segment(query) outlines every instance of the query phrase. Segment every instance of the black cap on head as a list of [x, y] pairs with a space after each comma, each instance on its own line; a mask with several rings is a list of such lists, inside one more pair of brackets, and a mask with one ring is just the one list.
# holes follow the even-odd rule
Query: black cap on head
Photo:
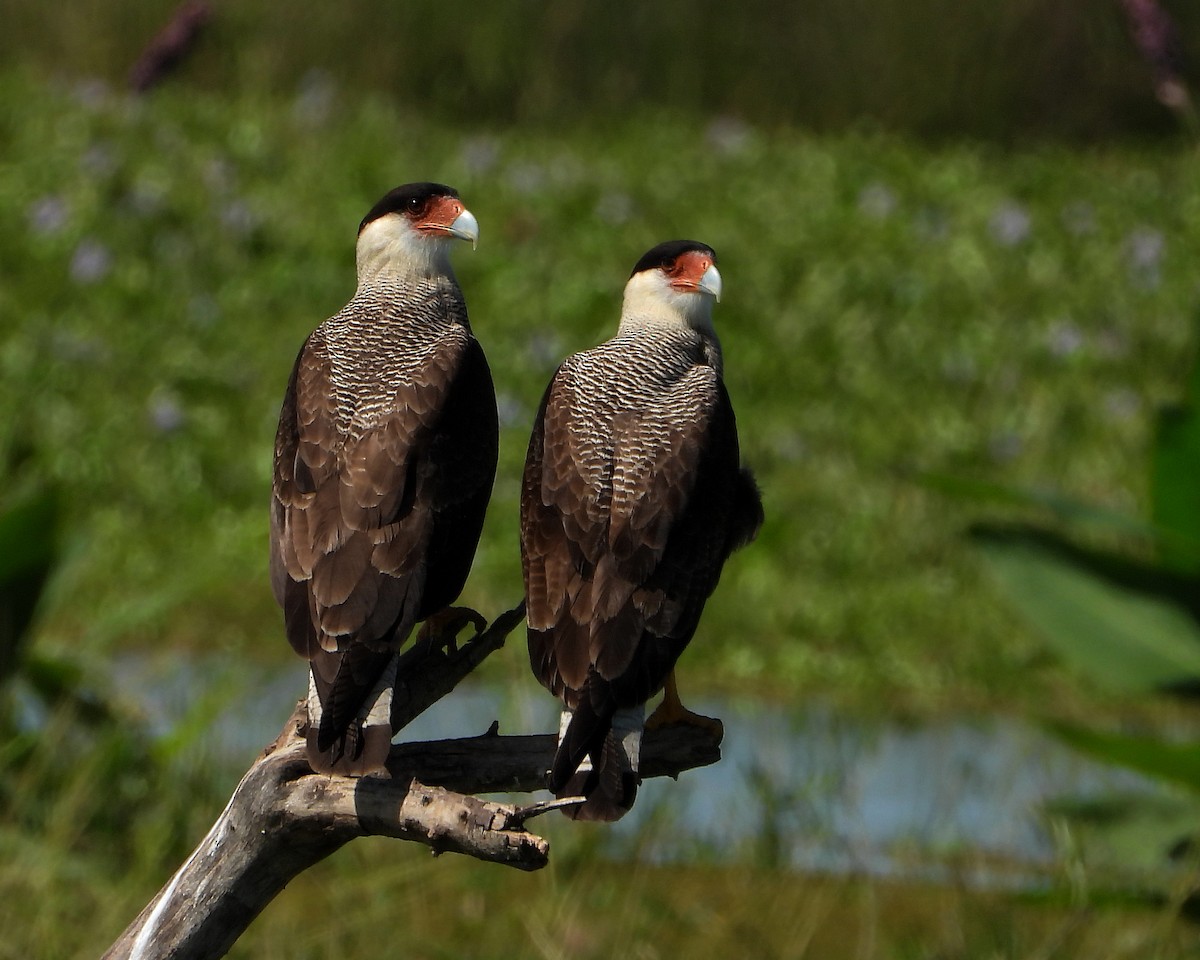
[[369, 223], [389, 213], [419, 212], [432, 198], [446, 196], [458, 198], [458, 192], [453, 188], [443, 184], [431, 182], [416, 182], [399, 186], [390, 191], [374, 205], [360, 223], [359, 232]]
[[639, 260], [631, 272], [631, 277], [641, 272], [652, 269], [665, 267], [672, 264], [682, 254], [688, 252], [700, 252], [705, 253], [711, 257], [714, 265], [718, 259], [714, 250], [706, 244], [697, 241], [683, 240], [675, 240], [661, 243], [646, 252]]

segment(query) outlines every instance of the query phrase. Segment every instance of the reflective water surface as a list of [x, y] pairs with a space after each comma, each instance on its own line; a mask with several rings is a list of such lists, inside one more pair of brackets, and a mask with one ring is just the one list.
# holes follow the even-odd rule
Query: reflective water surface
[[[1055, 849], [1042, 807], [1056, 798], [1094, 798], [1117, 793], [1148, 793], [1159, 788], [1133, 774], [1100, 765], [1077, 755], [1035, 727], [1008, 717], [950, 718], [910, 725], [840, 714], [807, 704], [791, 708], [736, 699], [688, 704], [726, 723], [722, 762], [684, 774], [677, 783], [663, 778], [645, 782], [633, 812], [605, 835], [607, 853], [664, 861], [705, 859], [721, 863], [749, 859], [802, 870], [884, 874], [1000, 885], [1036, 883], [1040, 872], [1053, 864]], [[306, 685], [305, 665], [279, 670], [214, 668], [210, 661], [129, 659], [117, 665], [122, 689], [146, 691], [142, 705], [157, 732], [168, 733], [195, 711], [219, 717], [205, 726], [199, 749], [237, 774], [263, 746], [274, 739]], [[556, 704], [533, 682], [516, 691], [466, 683], [399, 734], [404, 741], [478, 735], [497, 719], [503, 734], [551, 732], [557, 726]], [[561, 819], [554, 815], [538, 822], [537, 830], [555, 837]]]

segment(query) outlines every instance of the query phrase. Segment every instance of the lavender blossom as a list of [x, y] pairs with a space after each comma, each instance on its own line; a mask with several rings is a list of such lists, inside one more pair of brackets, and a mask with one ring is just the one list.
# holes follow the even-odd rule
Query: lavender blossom
[[1156, 96], [1161, 103], [1174, 110], [1187, 110], [1191, 102], [1183, 75], [1183, 49], [1176, 23], [1156, 0], [1122, 0], [1132, 37], [1140, 53], [1153, 72]]
[[474, 176], [486, 175], [493, 170], [499, 160], [500, 152], [499, 144], [494, 137], [481, 135], [471, 137], [464, 141], [460, 151], [460, 159], [463, 165], [470, 174]]
[[514, 164], [508, 169], [506, 178], [510, 187], [519, 194], [532, 194], [540, 190], [547, 184], [547, 174], [544, 167], [535, 163], [523, 162]]
[[597, 202], [595, 211], [596, 215], [602, 222], [615, 226], [623, 224], [630, 220], [634, 212], [634, 204], [632, 199], [628, 194], [618, 191], [609, 191], [602, 195]]
[[989, 221], [989, 230], [994, 240], [1002, 246], [1015, 247], [1027, 240], [1031, 231], [1031, 217], [1025, 208], [1008, 200], [996, 208]]
[[302, 77], [297, 94], [292, 105], [292, 116], [297, 123], [308, 126], [320, 126], [329, 119], [334, 105], [336, 90], [334, 82], [327, 70], [311, 69]]
[[239, 199], [234, 199], [224, 205], [220, 212], [220, 222], [227, 232], [235, 236], [245, 236], [251, 233], [258, 225], [258, 217], [250, 207], [243, 201]]
[[735, 117], [723, 116], [715, 119], [710, 123], [705, 133], [706, 142], [717, 152], [726, 155], [735, 155], [745, 152], [751, 144], [753, 137], [752, 131], [748, 124]]
[[1140, 413], [1142, 406], [1141, 398], [1135, 391], [1127, 387], [1111, 390], [1104, 398], [1104, 407], [1113, 420], [1130, 420]]
[[76, 284], [92, 284], [105, 278], [112, 270], [112, 255], [107, 247], [95, 240], [87, 238], [79, 243], [72, 257], [69, 270], [70, 277]]
[[897, 205], [897, 200], [894, 194], [884, 183], [874, 182], [864, 187], [859, 193], [857, 205], [860, 213], [873, 220], [884, 220], [893, 213]]
[[1061, 218], [1064, 226], [1073, 236], [1083, 236], [1091, 234], [1096, 230], [1096, 224], [1095, 211], [1091, 204], [1084, 202], [1078, 202], [1067, 205], [1062, 211]]
[[117, 169], [117, 161], [112, 148], [108, 143], [92, 143], [80, 158], [79, 162], [81, 171], [90, 178], [102, 178], [110, 175]]
[[1166, 243], [1164, 235], [1158, 230], [1143, 227], [1135, 230], [1127, 237], [1125, 245], [1127, 268], [1132, 281], [1143, 288], [1150, 289], [1157, 287], [1161, 281], [1161, 265], [1165, 253]]
[[56, 235], [65, 228], [68, 218], [68, 208], [66, 202], [58, 195], [47, 195], [36, 200], [27, 208], [26, 219], [30, 230], [37, 235], [47, 237]]
[[110, 97], [111, 93], [110, 88], [106, 82], [97, 78], [90, 78], [79, 81], [72, 89], [73, 97], [80, 106], [93, 111], [103, 106]]
[[1084, 345], [1084, 336], [1078, 327], [1069, 321], [1061, 321], [1054, 324], [1047, 333], [1046, 342], [1050, 353], [1057, 358], [1064, 359], [1078, 353]]
[[160, 433], [169, 434], [176, 432], [186, 424], [186, 416], [178, 402], [173, 396], [166, 394], [159, 394], [151, 398], [148, 407], [148, 416], [151, 426]]
[[988, 451], [991, 458], [997, 464], [1009, 463], [1019, 456], [1023, 448], [1023, 442], [1020, 436], [1010, 431], [1006, 431], [995, 434], [991, 437], [988, 444]]
[[510, 394], [502, 392], [497, 395], [497, 412], [499, 424], [503, 428], [511, 428], [523, 426], [527, 421], [528, 413], [519, 399]]

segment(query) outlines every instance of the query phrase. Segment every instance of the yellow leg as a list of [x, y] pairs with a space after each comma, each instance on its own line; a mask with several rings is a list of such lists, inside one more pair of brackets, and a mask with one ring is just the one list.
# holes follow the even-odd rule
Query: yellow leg
[[452, 653], [457, 650], [456, 637], [469, 624], [473, 626], [477, 635], [487, 627], [487, 621], [482, 615], [470, 608], [450, 606], [426, 618], [417, 636], [417, 643], [426, 643], [439, 647], [444, 647]]
[[672, 670], [665, 683], [663, 700], [646, 721], [645, 728], [649, 730], [658, 727], [681, 723], [699, 727], [709, 731], [719, 740], [723, 738], [723, 724], [719, 719], [707, 717], [688, 710], [682, 703], [679, 697], [674, 670]]

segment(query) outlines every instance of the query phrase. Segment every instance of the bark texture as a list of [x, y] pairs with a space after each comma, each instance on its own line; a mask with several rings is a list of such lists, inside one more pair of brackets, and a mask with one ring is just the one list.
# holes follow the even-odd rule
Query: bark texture
[[[305, 753], [305, 707], [302, 701], [277, 740], [256, 759], [212, 828], [191, 855], [105, 954], [105, 960], [207, 960], [223, 956], [257, 915], [291, 879], [358, 836], [379, 835], [426, 844], [436, 853], [453, 852], [525, 870], [536, 870], [548, 864], [549, 843], [524, 828], [526, 820], [562, 804], [553, 801], [520, 807], [472, 796], [477, 793], [543, 790], [556, 747], [555, 735], [501, 736], [496, 725], [478, 737], [393, 745], [385, 775], [358, 778], [313, 774]], [[518, 606], [462, 646], [420, 642], [404, 655], [403, 674], [413, 679], [398, 692], [393, 704], [393, 724], [399, 729], [450, 690], [503, 641], [524, 615]], [[720, 759], [719, 739], [708, 731], [687, 725], [650, 730], [643, 745], [642, 777], [670, 776]]]

